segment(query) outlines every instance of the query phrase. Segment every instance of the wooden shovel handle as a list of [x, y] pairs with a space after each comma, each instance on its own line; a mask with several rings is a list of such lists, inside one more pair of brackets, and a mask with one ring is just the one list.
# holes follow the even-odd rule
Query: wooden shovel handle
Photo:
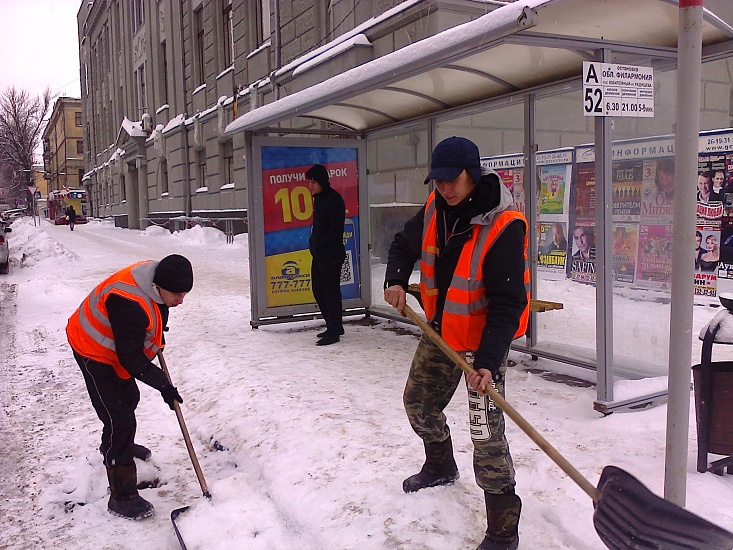
[[[189, 433], [187, 429], [179, 403], [174, 400], [174, 408], [190, 458], [202, 490], [203, 495], [209, 499], [211, 496], [201, 468], [194, 450]], [[161, 366], [169, 383], [173, 385], [162, 351], [158, 351], [157, 355]]]
[[[597, 503], [600, 498], [600, 492], [532, 426], [521, 416], [519, 412], [504, 399], [491, 385], [487, 385], [486, 391], [494, 403], [517, 424], [520, 429], [526, 434], [584, 491]], [[467, 374], [476, 372], [461, 355], [451, 348], [433, 328], [406, 304], [403, 311], [411, 320], [415, 322], [426, 335], [453, 361]]]

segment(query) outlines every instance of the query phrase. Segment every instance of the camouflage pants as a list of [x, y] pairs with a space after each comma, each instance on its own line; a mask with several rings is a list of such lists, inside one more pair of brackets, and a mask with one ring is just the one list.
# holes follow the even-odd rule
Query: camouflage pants
[[[462, 378], [462, 370], [449, 359], [427, 336], [422, 335], [412, 362], [403, 397], [404, 407], [413, 430], [427, 443], [443, 442], [451, 435], [443, 411], [453, 396]], [[488, 493], [501, 494], [515, 487], [515, 473], [504, 430], [505, 426], [503, 412], [486, 396], [481, 396], [466, 384], [469, 396], [469, 415], [471, 436], [474, 446], [473, 466], [477, 484]], [[504, 385], [503, 380], [494, 387], [503, 397]], [[506, 359], [500, 368], [502, 375], [507, 369]]]

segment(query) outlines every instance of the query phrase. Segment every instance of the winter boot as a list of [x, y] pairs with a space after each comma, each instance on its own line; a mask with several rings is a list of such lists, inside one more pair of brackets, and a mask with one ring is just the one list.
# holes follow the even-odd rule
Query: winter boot
[[128, 519], [137, 520], [149, 517], [154, 514], [154, 508], [151, 503], [140, 497], [136, 488], [137, 480], [136, 467], [133, 462], [132, 465], [108, 467], [107, 471], [111, 495], [108, 504], [108, 510], [114, 514]]
[[425, 488], [453, 484], [459, 477], [458, 469], [453, 456], [452, 441], [450, 435], [445, 441], [438, 443], [430, 443], [424, 442], [426, 459], [419, 473], [412, 475], [403, 481], [403, 489], [405, 493], [415, 492]]
[[133, 454], [134, 458], [137, 458], [143, 461], [147, 461], [152, 457], [152, 452], [147, 448], [141, 445], [137, 444], [133, 444]]
[[518, 526], [521, 510], [521, 500], [516, 494], [491, 494], [485, 492], [485, 497], [488, 527], [484, 539], [476, 550], [517, 550], [519, 542]]

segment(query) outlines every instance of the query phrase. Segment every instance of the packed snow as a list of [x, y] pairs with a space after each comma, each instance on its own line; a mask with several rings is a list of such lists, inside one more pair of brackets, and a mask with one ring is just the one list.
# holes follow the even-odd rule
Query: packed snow
[[[128, 230], [95, 220], [74, 230], [21, 218], [12, 225], [10, 274], [0, 278], [0, 549], [175, 550], [180, 547], [170, 520], [171, 510], [191, 506], [176, 519], [188, 549], [367, 549], [473, 549], [481, 542], [486, 525], [483, 498], [473, 479], [466, 393], [460, 388], [447, 410], [461, 477], [455, 485], [404, 494], [401, 480], [419, 469], [424, 456], [420, 439], [412, 433], [402, 408], [402, 390], [418, 336], [416, 327], [372, 316], [348, 317], [340, 344], [316, 348], [316, 333], [324, 329], [318, 320], [251, 328], [247, 235], [239, 235], [232, 245], [215, 229], [198, 227], [173, 234], [163, 229]], [[89, 291], [108, 274], [138, 260], [160, 259], [173, 252], [187, 256], [194, 266], [195, 286], [182, 305], [171, 311], [165, 356], [173, 380], [184, 399], [182, 410], [212, 498], [203, 497], [175, 417], [156, 391], [140, 383], [137, 441], [154, 452], [149, 463], [138, 462], [139, 479], [154, 485], [141, 493], [157, 507], [154, 518], [133, 523], [107, 513], [108, 488], [99, 447], [101, 429], [65, 337], [66, 320]], [[506, 398], [595, 486], [604, 466], [612, 464], [629, 471], [657, 494], [663, 494], [666, 405], [603, 417], [592, 409], [596, 396], [592, 373], [512, 351]], [[517, 491], [523, 500], [519, 549], [604, 549], [592, 524], [593, 501], [509, 420], [507, 431], [517, 472]], [[694, 405], [691, 409], [686, 508], [721, 526], [733, 531], [733, 478], [697, 473]], [[543, 282], [543, 292], [563, 294], [566, 310], [541, 314], [562, 334], [576, 334], [572, 315], [592, 294], [592, 287], [578, 285], [566, 292], [567, 281]], [[665, 377], [617, 381], [617, 398], [665, 389]], [[696, 304], [694, 335], [721, 310]], [[649, 302], [633, 301], [638, 311], [629, 311], [629, 323], [650, 313]], [[691, 362], [700, 357], [697, 337]], [[715, 359], [732, 354], [724, 349]]]

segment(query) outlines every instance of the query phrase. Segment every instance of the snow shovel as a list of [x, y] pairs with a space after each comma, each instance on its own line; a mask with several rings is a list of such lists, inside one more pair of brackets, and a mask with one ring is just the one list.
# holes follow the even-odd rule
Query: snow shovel
[[[585, 492], [592, 498], [594, 505], [594, 526], [602, 542], [611, 550], [731, 550], [733, 546], [733, 534], [652, 493], [638, 480], [622, 469], [609, 465], [604, 468], [597, 489], [508, 403], [493, 387], [487, 386], [486, 391], [495, 404], [505, 413]], [[403, 311], [441, 350], [465, 372], [469, 374], [475, 372], [462, 356], [450, 347], [434, 329], [406, 304]]]
[[[174, 408], [190, 458], [199, 482], [204, 497], [210, 499], [211, 496], [201, 468], [196, 455], [178, 402], [174, 400]], [[182, 550], [188, 550], [183, 540], [179, 530], [175, 522], [179, 515], [189, 509], [189, 505], [171, 511], [171, 519], [176, 535], [181, 546]], [[172, 385], [172, 381], [162, 351], [158, 351], [157, 355], [161, 366], [169, 383]]]

